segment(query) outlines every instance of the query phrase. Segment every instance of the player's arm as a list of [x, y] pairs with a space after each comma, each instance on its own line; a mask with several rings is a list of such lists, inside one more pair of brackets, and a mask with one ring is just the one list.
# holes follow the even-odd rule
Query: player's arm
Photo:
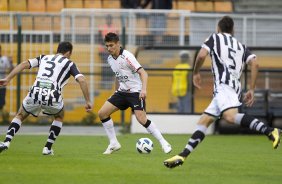
[[199, 89], [201, 89], [201, 78], [200, 73], [199, 73], [202, 66], [208, 54], [209, 54], [207, 49], [203, 48], [201, 48], [200, 51], [199, 51], [195, 61], [195, 64], [193, 72], [193, 84]]
[[131, 55], [126, 59], [126, 60], [128, 67], [132, 69], [132, 71], [136, 71], [139, 75], [142, 83], [142, 88], [140, 93], [139, 96], [140, 100], [141, 98], [145, 99], [147, 95], [147, 85], [148, 75], [146, 71], [144, 69], [136, 59], [135, 56]]
[[251, 73], [250, 88], [245, 95], [243, 101], [244, 99], [245, 104], [248, 106], [252, 106], [254, 102], [254, 92], [256, 84], [258, 73], [258, 69], [259, 67], [256, 57], [253, 57], [248, 63], [249, 68], [250, 66]]
[[251, 74], [250, 89], [250, 90], [254, 90], [255, 89], [258, 73], [258, 69], [259, 67], [256, 57], [252, 58], [248, 63], [249, 67], [250, 65]]
[[19, 73], [25, 69], [29, 69], [31, 67], [29, 62], [27, 61], [25, 61], [21, 63], [14, 68], [5, 78], [0, 80], [0, 86], [6, 86], [10, 81], [12, 79]]
[[84, 96], [85, 102], [86, 100], [85, 108], [87, 112], [90, 112], [92, 109], [92, 105], [90, 99], [89, 91], [88, 89], [88, 85], [85, 78], [79, 71], [75, 64], [74, 62], [70, 68], [70, 73], [75, 79], [79, 84], [81, 89]]
[[90, 99], [89, 91], [88, 89], [88, 85], [86, 81], [84, 76], [82, 75], [80, 75], [80, 76], [76, 78], [76, 80], [79, 84], [84, 96], [86, 103], [85, 108], [87, 112], [90, 112], [92, 109], [92, 105]]
[[140, 78], [142, 82], [142, 88], [140, 94], [140, 98], [141, 98], [145, 99], [147, 95], [147, 85], [148, 75], [146, 71], [142, 68], [141, 68], [137, 71], [140, 76]]

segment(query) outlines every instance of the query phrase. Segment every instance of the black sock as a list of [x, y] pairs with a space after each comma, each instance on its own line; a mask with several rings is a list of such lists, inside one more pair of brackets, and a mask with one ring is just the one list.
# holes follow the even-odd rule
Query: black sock
[[49, 131], [50, 133], [47, 141], [45, 145], [45, 147], [46, 147], [50, 150], [52, 146], [55, 141], [61, 130], [62, 124], [60, 125], [61, 124], [57, 125], [53, 125], [55, 124], [53, 122], [52, 124]]
[[197, 146], [198, 144], [204, 140], [205, 136], [205, 135], [202, 131], [198, 130], [194, 132], [189, 140], [187, 145], [186, 146], [186, 147], [179, 155], [183, 157], [187, 157]]
[[143, 126], [146, 128], [148, 128], [150, 126], [151, 122], [148, 118], [146, 122]]
[[13, 138], [20, 128], [21, 122], [19, 119], [14, 118], [11, 123], [9, 127], [8, 128], [6, 136], [4, 142], [10, 142]]
[[241, 126], [244, 127], [246, 127], [250, 129], [251, 130], [253, 130], [259, 132], [268, 136], [273, 130], [274, 129], [270, 127], [262, 122], [261, 122], [257, 119], [256, 119], [253, 117], [249, 115], [245, 114], [242, 118], [241, 122]]

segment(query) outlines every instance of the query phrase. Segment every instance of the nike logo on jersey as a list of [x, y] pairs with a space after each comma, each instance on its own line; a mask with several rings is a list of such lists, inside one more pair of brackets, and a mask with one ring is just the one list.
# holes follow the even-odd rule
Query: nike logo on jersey
[[134, 107], [138, 107], [140, 105], [134, 105]]

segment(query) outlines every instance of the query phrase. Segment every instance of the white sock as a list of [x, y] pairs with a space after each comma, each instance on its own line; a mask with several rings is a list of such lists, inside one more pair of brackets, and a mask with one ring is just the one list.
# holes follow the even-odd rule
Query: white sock
[[118, 140], [117, 140], [115, 131], [114, 126], [112, 119], [110, 119], [107, 121], [102, 123], [103, 126], [105, 130], [109, 140], [110, 144], [114, 144], [118, 142]]
[[148, 132], [154, 136], [160, 143], [161, 145], [166, 144], [167, 144], [167, 142], [164, 138], [161, 133], [157, 128], [155, 124], [151, 121], [151, 124], [146, 128]]

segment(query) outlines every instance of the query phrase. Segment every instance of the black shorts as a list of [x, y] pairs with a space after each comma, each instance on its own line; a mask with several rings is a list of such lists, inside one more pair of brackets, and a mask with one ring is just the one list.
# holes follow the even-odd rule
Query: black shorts
[[3, 108], [5, 104], [6, 90], [6, 88], [0, 88], [0, 108]]
[[144, 112], [146, 108], [145, 104], [145, 100], [141, 99], [140, 101], [139, 97], [139, 93], [128, 93], [117, 91], [108, 99], [108, 103], [109, 102], [121, 110], [126, 110], [130, 106], [133, 111], [136, 110], [144, 110]]

